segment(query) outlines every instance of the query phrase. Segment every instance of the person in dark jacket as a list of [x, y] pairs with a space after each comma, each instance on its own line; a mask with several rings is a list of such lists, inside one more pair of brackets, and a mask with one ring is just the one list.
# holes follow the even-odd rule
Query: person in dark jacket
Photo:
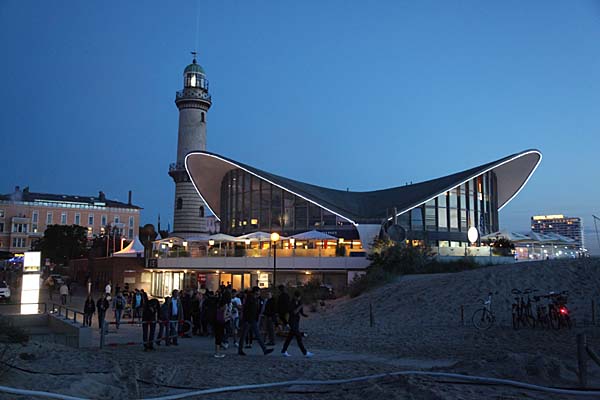
[[[192, 300], [190, 295], [188, 291], [185, 291], [181, 292], [181, 296], [182, 294], [181, 300], [183, 315], [183, 320], [192, 322], [191, 321], [192, 316]], [[190, 333], [185, 333], [182, 337], [187, 338], [192, 337], [188, 334]], [[184, 329], [185, 324], [181, 324], [180, 329]]]
[[263, 316], [268, 338], [266, 345], [270, 346], [274, 346], [275, 332], [274, 327], [275, 327], [277, 316], [277, 304], [270, 291], [267, 292], [264, 306]]
[[278, 311], [279, 319], [282, 325], [282, 330], [288, 325], [288, 316], [290, 305], [290, 298], [286, 290], [284, 285], [279, 285], [278, 290], [279, 288], [279, 295], [277, 299], [277, 307]]
[[105, 320], [106, 312], [109, 308], [110, 306], [109, 302], [107, 298], [109, 295], [105, 292], [98, 300], [96, 305], [98, 314], [98, 319], [99, 329], [101, 329], [103, 324]]
[[205, 300], [204, 305], [204, 311], [207, 324], [207, 335], [209, 330], [214, 333], [215, 329], [215, 325], [217, 308], [218, 299], [212, 291], [207, 291]]
[[255, 337], [263, 351], [264, 355], [270, 354], [274, 349], [267, 349], [260, 335], [258, 324], [258, 297], [260, 293], [260, 289], [257, 287], [253, 287], [252, 293], [247, 296], [243, 305], [242, 324], [242, 329], [238, 347], [238, 355], [246, 355], [243, 351], [242, 347], [243, 345], [244, 339], [249, 330], [253, 332]]
[[200, 334], [201, 330], [200, 309], [200, 299], [201, 293], [194, 292], [191, 302], [191, 316], [193, 325], [192, 334], [196, 336]]
[[307, 357], [312, 357], [313, 353], [307, 351], [302, 342], [302, 334], [300, 331], [299, 325], [301, 316], [308, 317], [304, 312], [300, 292], [296, 291], [294, 294], [294, 298], [290, 304], [289, 319], [290, 329], [281, 352], [283, 356], [287, 357], [291, 356], [287, 351], [289, 345], [293, 337], [295, 337], [298, 345], [302, 353]]
[[172, 296], [170, 300], [168, 309], [169, 313], [169, 328], [168, 333], [169, 339], [167, 342], [167, 346], [171, 343], [177, 346], [178, 344], [178, 340], [180, 320], [184, 319], [183, 318], [183, 307], [181, 301], [179, 297], [179, 291], [176, 289], [172, 291]]
[[159, 312], [160, 305], [157, 299], [148, 300], [146, 295], [142, 312], [142, 323], [143, 335], [144, 351], [154, 350], [154, 346], [153, 346], [156, 327], [156, 321], [158, 320]]
[[159, 332], [156, 343], [157, 345], [161, 345], [161, 340], [164, 339], [166, 345], [168, 342], [168, 333], [169, 315], [170, 297], [166, 296], [164, 303], [160, 306], [159, 311]]
[[84, 326], [91, 326], [92, 324], [92, 317], [95, 312], [96, 308], [95, 302], [91, 295], [92, 294], [89, 294], [86, 299], [84, 306]]

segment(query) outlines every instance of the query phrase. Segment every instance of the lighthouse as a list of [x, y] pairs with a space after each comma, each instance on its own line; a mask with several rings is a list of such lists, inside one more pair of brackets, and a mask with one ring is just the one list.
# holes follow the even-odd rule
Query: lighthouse
[[195, 189], [184, 166], [185, 157], [190, 151], [206, 150], [206, 132], [207, 114], [212, 104], [209, 89], [209, 83], [206, 77], [204, 69], [198, 64], [195, 51], [193, 54], [193, 60], [183, 71], [183, 90], [176, 91], [175, 103], [179, 111], [179, 120], [177, 154], [176, 162], [171, 164], [169, 168], [169, 174], [175, 182], [175, 187], [173, 235], [185, 238], [207, 232], [207, 221], [204, 214], [207, 208]]

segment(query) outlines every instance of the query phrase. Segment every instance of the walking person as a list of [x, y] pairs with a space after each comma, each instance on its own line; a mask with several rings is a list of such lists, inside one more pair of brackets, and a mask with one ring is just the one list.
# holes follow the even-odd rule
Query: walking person
[[233, 334], [233, 346], [236, 347], [238, 346], [237, 340], [240, 326], [239, 321], [239, 317], [241, 312], [242, 306], [242, 302], [234, 288], [232, 291], [231, 308], [231, 323]]
[[104, 293], [104, 295], [99, 298], [96, 305], [98, 314], [98, 321], [99, 329], [102, 329], [105, 320], [106, 312], [109, 308], [110, 307], [109, 302], [107, 299], [110, 296], [106, 293]]
[[114, 312], [116, 325], [116, 329], [119, 329], [122, 314], [126, 304], [126, 300], [120, 291], [117, 291], [112, 303], [112, 307]]
[[67, 298], [69, 294], [69, 290], [67, 285], [65, 284], [67, 283], [63, 283], [60, 287], [59, 291], [61, 298], [61, 303], [62, 305], [66, 305], [67, 303]]
[[274, 346], [275, 334], [275, 327], [277, 316], [277, 306], [275, 300], [272, 295], [272, 292], [268, 291], [266, 297], [263, 314], [264, 321], [266, 329], [268, 341], [266, 344], [268, 346]]
[[162, 340], [164, 339], [166, 345], [168, 345], [169, 341], [168, 337], [169, 333], [169, 313], [171, 298], [167, 295], [163, 304], [159, 308], [159, 319], [158, 317], [159, 325], [159, 333], [157, 337], [156, 344], [160, 346]]
[[301, 316], [308, 317], [304, 312], [300, 292], [296, 291], [294, 294], [294, 298], [290, 304], [289, 321], [290, 329], [281, 352], [284, 357], [291, 357], [287, 350], [291, 340], [295, 337], [299, 348], [306, 357], [312, 357], [313, 353], [307, 351], [302, 342], [302, 334], [299, 327], [300, 319]]
[[226, 296], [222, 296], [217, 305], [215, 321], [214, 325], [215, 339], [215, 351], [214, 358], [222, 358], [226, 355], [219, 352], [223, 347], [224, 333], [226, 322], [227, 324], [228, 314], [227, 310], [228, 302]]
[[246, 355], [242, 349], [245, 336], [251, 331], [252, 331], [262, 350], [264, 355], [270, 354], [274, 349], [267, 349], [260, 335], [258, 327], [258, 301], [257, 299], [260, 293], [260, 288], [255, 286], [248, 295], [243, 305], [242, 322], [243, 324], [241, 334], [239, 339], [238, 352], [239, 355]]
[[109, 298], [110, 298], [112, 291], [111, 281], [109, 280], [106, 286], [105, 287], [105, 294], [107, 294]]
[[277, 306], [279, 318], [281, 325], [282, 330], [284, 330], [288, 324], [288, 315], [290, 307], [290, 298], [288, 294], [284, 285], [279, 285], [278, 290], [279, 288], [279, 295], [277, 301]]
[[136, 318], [141, 321], [141, 317], [142, 305], [143, 297], [140, 291], [136, 288], [134, 294], [132, 298], [133, 318], [134, 322]]
[[178, 333], [179, 321], [183, 316], [183, 308], [179, 296], [179, 292], [176, 288], [172, 293], [169, 310], [169, 328], [168, 332], [169, 340], [167, 344], [171, 343], [177, 346], [178, 344]]
[[160, 305], [157, 299], [148, 300], [146, 295], [145, 298], [144, 304], [142, 312], [142, 327], [143, 335], [144, 351], [154, 350], [154, 341], [156, 326], [156, 322], [159, 318], [159, 311]]
[[88, 326], [91, 327], [92, 323], [92, 317], [95, 312], [96, 308], [96, 306], [94, 300], [91, 295], [89, 293], [84, 304], [84, 326]]

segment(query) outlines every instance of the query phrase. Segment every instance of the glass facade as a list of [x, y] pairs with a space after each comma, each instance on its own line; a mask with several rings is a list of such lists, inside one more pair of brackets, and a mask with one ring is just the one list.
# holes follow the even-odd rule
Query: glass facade
[[498, 220], [497, 179], [495, 173], [490, 171], [438, 196], [430, 201], [403, 214], [398, 217], [398, 224], [407, 230], [409, 239], [428, 239], [430, 245], [449, 246], [467, 242], [467, 230], [473, 226], [477, 228], [481, 236], [494, 232], [498, 230]]
[[326, 210], [295, 195], [254, 176], [240, 169], [235, 169], [228, 172], [224, 177], [221, 183], [221, 231], [233, 235], [239, 235], [260, 230], [268, 232], [275, 231], [288, 235], [315, 229], [321, 231], [348, 231], [340, 237], [351, 239], [357, 235], [353, 225], [347, 221]]
[[[357, 231], [351, 223], [322, 208], [240, 169], [233, 169], [226, 174], [221, 183], [221, 231], [235, 236], [260, 230], [266, 232], [277, 231], [286, 236], [314, 229], [349, 239], [357, 238]], [[434, 246], [467, 243], [467, 230], [474, 225], [482, 236], [498, 230], [497, 193], [497, 180], [494, 172], [490, 171], [441, 194], [425, 203], [398, 216], [398, 222], [408, 233], [407, 239], [425, 241]]]

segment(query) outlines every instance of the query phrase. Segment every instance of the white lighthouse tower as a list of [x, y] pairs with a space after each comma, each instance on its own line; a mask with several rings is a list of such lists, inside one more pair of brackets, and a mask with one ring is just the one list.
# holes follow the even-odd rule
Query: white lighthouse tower
[[169, 172], [175, 183], [175, 197], [173, 235], [185, 238], [207, 232], [207, 221], [204, 214], [207, 208], [195, 190], [185, 169], [184, 162], [185, 157], [190, 151], [206, 150], [206, 129], [207, 113], [212, 104], [208, 88], [209, 84], [203, 69], [197, 62], [195, 52], [192, 63], [186, 67], [183, 74], [184, 80], [183, 90], [176, 92], [175, 103], [179, 110], [179, 122], [177, 156], [177, 162], [170, 165]]

